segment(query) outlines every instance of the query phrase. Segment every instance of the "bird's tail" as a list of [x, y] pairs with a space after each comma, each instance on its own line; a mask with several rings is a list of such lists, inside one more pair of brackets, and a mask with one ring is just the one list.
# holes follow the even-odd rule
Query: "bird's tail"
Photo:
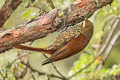
[[18, 45], [14, 47], [18, 49], [27, 50], [34, 51], [43, 52], [47, 54], [51, 54], [55, 51], [53, 50], [47, 50], [44, 48], [37, 48], [26, 46], [22, 45]]

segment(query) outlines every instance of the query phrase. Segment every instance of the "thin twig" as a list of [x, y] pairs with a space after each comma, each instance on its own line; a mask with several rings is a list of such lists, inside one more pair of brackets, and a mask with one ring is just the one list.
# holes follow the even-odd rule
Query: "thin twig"
[[34, 75], [32, 73], [32, 76], [33, 80], [36, 80]]
[[[104, 23], [102, 27], [102, 31], [104, 32], [104, 30], [107, 24], [110, 20], [113, 20], [114, 22], [113, 18], [114, 20], [114, 15], [112, 15], [108, 17], [104, 22]], [[111, 23], [112, 23], [112, 22], [111, 21]]]
[[[113, 22], [111, 26], [112, 27], [109, 33], [108, 32], [108, 36], [106, 40], [107, 40], [108, 44], [109, 44], [110, 41], [115, 30], [116, 29], [119, 22], [120, 18], [116, 18]], [[100, 64], [98, 67], [99, 67], [99, 71], [101, 69], [103, 64]], [[103, 61], [101, 62], [103, 63]], [[106, 43], [106, 42], [105, 41], [105, 43]], [[107, 48], [107, 45], [106, 46]]]
[[0, 72], [1, 77], [2, 75], [3, 80], [5, 80], [5, 77], [1, 71]]
[[[54, 64], [55, 63], [51, 63], [56, 72], [62, 77], [66, 79], [67, 79], [57, 68]], [[44, 57], [48, 58], [48, 56], [44, 54], [43, 53]]]
[[120, 45], [120, 41], [116, 42], [115, 42], [114, 46], [119, 45]]
[[118, 18], [116, 18], [113, 22], [111, 26], [112, 26], [111, 31], [109, 31], [108, 35], [105, 42], [104, 46], [99, 50], [98, 55], [102, 53], [104, 51], [108, 44], [113, 34], [113, 33], [117, 26], [115, 26], [113, 25], [117, 22]]
[[63, 80], [65, 80], [63, 77], [55, 75], [56, 74], [48, 74], [44, 72], [40, 72], [40, 71], [31, 67], [30, 65], [23, 62], [21, 63], [23, 64], [31, 70], [31, 71], [36, 72], [40, 75], [49, 75], [50, 77], [57, 78]]
[[15, 59], [9, 64], [9, 67], [18, 60], [19, 60], [27, 55], [25, 54], [20, 56], [19, 56]]
[[104, 61], [106, 61], [112, 48], [114, 44], [120, 35], [120, 29], [115, 35], [110, 42], [109, 46], [108, 47], [105, 52], [105, 54], [102, 61], [103, 61], [104, 64], [106, 63]]
[[[12, 61], [9, 66], [10, 68], [14, 62], [15, 63], [17, 60], [20, 60], [19, 63], [25, 62], [23, 63], [28, 63], [29, 58], [28, 57], [28, 56], [30, 52], [29, 51], [19, 50], [18, 49], [18, 54], [17, 58]], [[17, 80], [22, 78], [26, 75], [27, 71], [27, 67], [25, 65], [24, 69], [23, 67], [21, 72], [20, 70], [18, 75], [18, 70], [16, 69], [20, 66], [16, 66], [14, 67], [14, 71], [15, 79]], [[32, 45], [32, 41], [29, 45], [30, 47]], [[23, 62], [22, 58], [25, 57]], [[24, 55], [21, 55], [21, 53], [24, 53]]]

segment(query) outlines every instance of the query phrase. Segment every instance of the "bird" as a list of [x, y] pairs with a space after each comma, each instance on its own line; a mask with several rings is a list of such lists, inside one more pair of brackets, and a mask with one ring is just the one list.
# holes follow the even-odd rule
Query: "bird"
[[92, 37], [94, 28], [93, 23], [89, 20], [85, 20], [85, 21], [78, 23], [72, 26], [69, 26], [67, 29], [60, 32], [53, 43], [47, 47], [45, 48], [38, 48], [32, 47], [21, 45], [20, 44], [15, 46], [15, 48], [26, 50], [36, 51], [43, 52], [43, 54], [48, 54], [51, 56], [41, 64], [43, 65], [57, 61], [65, 59], [74, 55], [78, 53], [84, 49], [88, 44]]

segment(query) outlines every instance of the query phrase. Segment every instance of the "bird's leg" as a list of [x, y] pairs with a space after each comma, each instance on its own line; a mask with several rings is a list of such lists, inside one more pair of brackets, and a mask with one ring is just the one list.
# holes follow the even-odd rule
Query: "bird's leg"
[[84, 21], [82, 23], [84, 28], [86, 25], [86, 21], [88, 18], [84, 16], [83, 17]]
[[83, 22], [83, 26], [84, 28], [86, 24], [85, 23], [85, 19]]

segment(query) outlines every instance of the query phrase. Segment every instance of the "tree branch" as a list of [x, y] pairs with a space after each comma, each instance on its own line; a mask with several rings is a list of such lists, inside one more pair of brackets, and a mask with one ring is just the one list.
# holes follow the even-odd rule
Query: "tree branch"
[[2, 27], [6, 21], [11, 15], [14, 11], [15, 9], [16, 11], [16, 9], [22, 2], [22, 0], [6, 0], [4, 4], [0, 10], [0, 27]]
[[[63, 22], [64, 20], [65, 15], [61, 16], [59, 15], [61, 14], [60, 10], [56, 9], [51, 10], [48, 14], [43, 15], [38, 18], [23, 25], [19, 25], [17, 28], [13, 29], [9, 29], [9, 30], [1, 32], [0, 35], [4, 34], [6, 32], [6, 34], [5, 35], [1, 37], [0, 42], [0, 53], [12, 48], [13, 47], [19, 44], [24, 43], [30, 41], [31, 41], [44, 37], [49, 33], [50, 33], [54, 32], [62, 27], [65, 27]], [[67, 25], [70, 24], [68, 25], [73, 25], [80, 22], [84, 20], [83, 16], [84, 17], [87, 18], [91, 16], [96, 10], [108, 4], [112, 4], [110, 3], [114, 0], [99, 0], [99, 6], [97, 6], [96, 2], [93, 0], [83, 0], [80, 2], [79, 2], [76, 0], [72, 5], [68, 15], [67, 22], [66, 20]], [[12, 34], [7, 34], [7, 33], [11, 33]]]

